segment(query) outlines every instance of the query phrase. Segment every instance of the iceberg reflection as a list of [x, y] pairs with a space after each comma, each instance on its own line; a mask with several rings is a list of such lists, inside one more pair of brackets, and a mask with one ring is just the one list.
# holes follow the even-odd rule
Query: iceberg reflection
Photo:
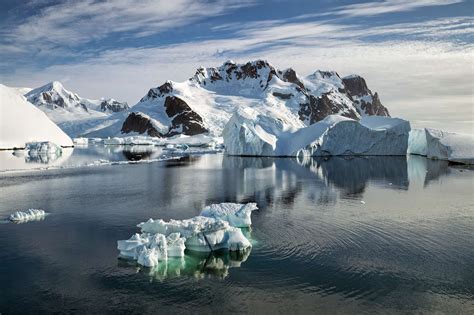
[[239, 268], [248, 258], [252, 249], [250, 247], [248, 250], [236, 252], [222, 250], [208, 253], [190, 251], [186, 250], [185, 256], [181, 258], [170, 258], [166, 261], [161, 262], [156, 266], [152, 268], [145, 267], [138, 265], [134, 260], [118, 259], [118, 266], [125, 268], [136, 268], [136, 272], [147, 274], [153, 280], [157, 280], [162, 281], [168, 279], [183, 277], [191, 277], [196, 279], [213, 278], [225, 279], [229, 274], [231, 268]]

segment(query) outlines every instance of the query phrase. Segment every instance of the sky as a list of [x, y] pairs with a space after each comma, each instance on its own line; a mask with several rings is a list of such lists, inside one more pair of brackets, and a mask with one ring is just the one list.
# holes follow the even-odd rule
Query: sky
[[302, 77], [319, 70], [335, 70], [342, 76], [355, 73], [364, 77], [373, 92], [377, 91], [383, 103], [393, 116], [409, 119], [413, 127], [430, 127], [474, 134], [474, 0], [380, 0], [376, 1], [316, 0], [119, 0], [115, 1], [13, 0], [0, 0], [0, 82], [9, 86], [37, 87], [54, 80], [61, 81], [66, 88], [86, 98], [112, 97], [134, 105], [152, 87], [158, 86], [167, 80], [183, 81], [192, 76], [199, 66], [218, 66], [230, 59], [242, 63], [257, 59], [265, 59], [281, 70], [292, 66]]

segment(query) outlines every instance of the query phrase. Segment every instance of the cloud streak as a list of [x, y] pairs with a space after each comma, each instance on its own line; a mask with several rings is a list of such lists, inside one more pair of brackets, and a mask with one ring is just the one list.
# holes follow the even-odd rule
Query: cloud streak
[[338, 7], [327, 14], [330, 14], [348, 16], [352, 17], [369, 16], [373, 16], [390, 13], [410, 11], [423, 7], [436, 6], [441, 6], [454, 4], [462, 2], [464, 0], [415, 0], [417, 1], [409, 0], [385, 0], [378, 2], [370, 2], [346, 5]]
[[0, 34], [0, 43], [5, 50], [21, 52], [32, 52], [50, 54], [55, 51], [59, 54], [65, 53], [70, 48], [91, 42], [96, 42], [115, 35], [119, 34], [122, 41], [128, 37], [143, 37], [165, 32], [170, 29], [190, 24], [202, 19], [217, 16], [239, 8], [254, 5], [254, 0], [218, 0], [210, 2], [201, 0], [122, 0], [106, 1], [85, 0], [81, 1], [68, 1], [51, 5], [38, 9], [38, 13], [28, 17], [18, 25], [15, 17], [11, 19], [10, 24], [4, 27]]

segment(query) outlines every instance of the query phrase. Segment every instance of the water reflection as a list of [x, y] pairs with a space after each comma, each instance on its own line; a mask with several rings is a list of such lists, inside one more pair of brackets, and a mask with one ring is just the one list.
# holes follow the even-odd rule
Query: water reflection
[[406, 157], [332, 157], [330, 158], [318, 158], [308, 159], [300, 164], [317, 174], [329, 184], [334, 185], [348, 195], [363, 193], [369, 181], [379, 182], [385, 185], [391, 186], [402, 189], [408, 189], [409, 182], [407, 170], [407, 162]]
[[118, 259], [118, 267], [127, 268], [135, 268], [136, 272], [142, 273], [147, 275], [153, 280], [158, 280], [162, 281], [167, 279], [183, 277], [191, 277], [197, 279], [212, 278], [225, 279], [229, 274], [231, 268], [239, 268], [250, 256], [251, 248], [246, 251], [240, 252], [231, 252], [223, 250], [214, 252], [206, 253], [187, 251], [184, 258], [169, 258], [167, 261], [161, 262], [155, 267], [151, 268], [141, 266], [132, 260]]
[[126, 160], [133, 161], [155, 159], [159, 158], [162, 154], [162, 150], [152, 145], [142, 145], [138, 146], [124, 146], [120, 148], [115, 148], [115, 150], [119, 152], [121, 151]]
[[0, 151], [0, 172], [4, 171], [23, 170], [42, 168], [52, 166], [60, 166], [67, 162], [69, 158], [73, 155], [74, 149], [72, 148], [63, 148], [60, 155], [39, 154], [31, 155], [27, 154], [22, 150], [17, 150], [13, 151], [9, 150], [4, 151]]

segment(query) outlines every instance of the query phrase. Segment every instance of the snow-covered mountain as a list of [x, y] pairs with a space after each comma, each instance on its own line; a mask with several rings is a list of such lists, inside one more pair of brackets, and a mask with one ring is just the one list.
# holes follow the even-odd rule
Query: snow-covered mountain
[[234, 112], [240, 108], [250, 107], [262, 113], [266, 113], [297, 129], [317, 122], [332, 114], [336, 114], [355, 119], [370, 115], [389, 116], [389, 112], [381, 103], [377, 93], [372, 93], [362, 77], [355, 75], [342, 78], [335, 72], [317, 71], [306, 77], [300, 77], [293, 69], [279, 70], [263, 59], [242, 64], [237, 64], [230, 60], [215, 68], [199, 68], [189, 80], [180, 83], [169, 81], [156, 88], [152, 88], [130, 111], [127, 117], [122, 121], [117, 121], [106, 128], [92, 133], [96, 136], [116, 135], [133, 133], [167, 137], [179, 134], [192, 135], [206, 133], [216, 136], [220, 135], [224, 127]]
[[1, 84], [0, 85], [0, 149], [23, 148], [27, 142], [50, 141], [62, 146], [72, 146], [73, 142], [66, 134], [39, 109], [25, 99], [16, 88], [11, 88]]
[[113, 99], [106, 99], [94, 100], [81, 97], [77, 94], [69, 91], [58, 81], [54, 81], [40, 87], [29, 91], [24, 95], [28, 101], [35, 105], [48, 115], [48, 117], [56, 123], [67, 133], [71, 136], [75, 136], [101, 126], [102, 122], [107, 126], [107, 122], [103, 122], [115, 114], [126, 111], [130, 108], [126, 102], [120, 102]]

